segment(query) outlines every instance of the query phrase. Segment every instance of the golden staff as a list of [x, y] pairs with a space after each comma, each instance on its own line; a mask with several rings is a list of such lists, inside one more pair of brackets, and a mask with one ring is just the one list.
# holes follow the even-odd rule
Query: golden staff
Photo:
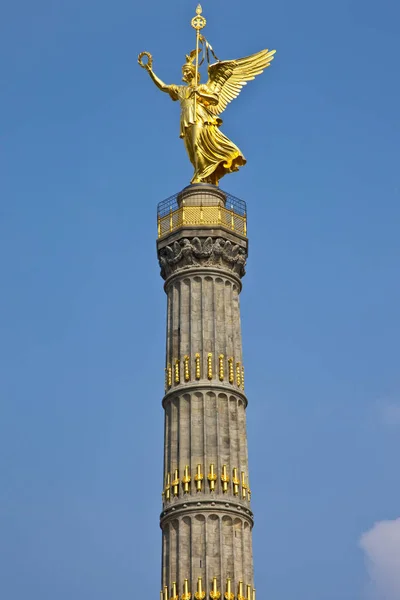
[[[198, 70], [199, 64], [198, 56], [199, 52], [200, 32], [206, 25], [206, 19], [202, 15], [202, 8], [199, 3], [196, 9], [196, 16], [192, 18], [191, 22], [191, 26], [196, 30], [196, 45], [195, 68], [195, 84], [197, 88], [198, 82]], [[197, 124], [197, 98], [195, 92], [194, 99], [194, 109], [195, 121]]]

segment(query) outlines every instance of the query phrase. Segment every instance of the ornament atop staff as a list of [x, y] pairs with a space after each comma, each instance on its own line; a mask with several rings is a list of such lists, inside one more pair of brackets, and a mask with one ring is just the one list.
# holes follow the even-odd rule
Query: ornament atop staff
[[[195, 63], [195, 81], [198, 81], [199, 55], [200, 30], [204, 28], [206, 24], [206, 20], [202, 14], [202, 8], [199, 3], [196, 9], [196, 16], [192, 18], [191, 22], [191, 26], [196, 30], [196, 40]], [[195, 92], [194, 99], [194, 108], [195, 120], [197, 123], [197, 95]]]
[[[246, 164], [246, 160], [237, 146], [220, 131], [222, 121], [219, 116], [231, 101], [238, 96], [243, 86], [270, 65], [276, 51], [263, 50], [250, 56], [235, 60], [219, 61], [209, 43], [200, 32], [206, 26], [206, 20], [202, 14], [202, 7], [198, 5], [195, 15], [191, 21], [191, 25], [196, 31], [196, 49], [186, 56], [186, 63], [182, 66], [183, 81], [185, 85], [168, 85], [156, 76], [152, 69], [153, 60], [150, 53], [142, 52], [138, 57], [139, 65], [147, 70], [151, 78], [160, 90], [169, 94], [173, 101], [179, 100], [181, 108], [180, 136], [184, 141], [189, 158], [194, 168], [194, 173], [191, 183], [210, 183], [216, 185], [225, 174], [236, 171], [242, 166]], [[205, 60], [208, 64], [208, 82], [200, 85], [199, 68]], [[217, 62], [209, 65], [211, 53]], [[142, 61], [146, 57], [146, 62]]]

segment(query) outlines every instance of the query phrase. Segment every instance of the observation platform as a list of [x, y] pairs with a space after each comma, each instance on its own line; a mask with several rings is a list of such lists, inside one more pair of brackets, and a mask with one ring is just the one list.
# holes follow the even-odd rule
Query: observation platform
[[193, 184], [185, 188], [180, 192], [166, 199], [158, 204], [157, 209], [158, 237], [159, 239], [183, 227], [188, 228], [194, 227], [209, 228], [218, 227], [235, 233], [247, 238], [247, 210], [245, 202], [211, 184]]

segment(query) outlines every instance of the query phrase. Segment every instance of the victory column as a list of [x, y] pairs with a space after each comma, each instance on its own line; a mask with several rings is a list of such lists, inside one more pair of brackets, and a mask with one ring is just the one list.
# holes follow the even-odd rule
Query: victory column
[[[152, 55], [143, 51], [137, 59], [159, 89], [181, 104], [180, 133], [195, 172], [190, 185], [158, 205], [158, 232], [157, 251], [167, 299], [167, 326], [164, 409], [165, 413], [163, 504], [161, 515], [162, 547], [161, 600], [221, 600], [255, 600], [252, 551], [253, 515], [251, 511], [246, 426], [247, 399], [244, 392], [244, 384], [239, 299], [248, 251], [246, 204], [218, 188], [219, 180], [226, 174], [237, 170], [247, 162], [240, 149], [219, 130], [222, 122], [219, 116], [231, 101], [238, 96], [243, 86], [270, 65], [276, 51], [263, 50], [251, 56], [235, 60], [219, 61], [202, 31], [206, 24], [200, 4], [190, 25], [196, 30], [196, 49], [189, 53], [182, 68], [184, 85], [167, 85], [154, 73]], [[200, 84], [200, 67], [205, 61], [208, 65], [208, 82]], [[217, 61], [210, 65], [210, 54]]]

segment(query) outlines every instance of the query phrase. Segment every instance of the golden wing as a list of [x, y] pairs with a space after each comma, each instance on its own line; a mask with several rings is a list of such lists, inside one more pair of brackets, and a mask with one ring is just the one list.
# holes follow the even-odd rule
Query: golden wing
[[209, 66], [208, 70], [209, 78], [207, 85], [211, 92], [219, 95], [219, 101], [217, 105], [212, 106], [208, 106], [208, 110], [217, 116], [222, 113], [230, 102], [238, 96], [242, 88], [248, 81], [252, 80], [269, 66], [274, 57], [276, 50], [270, 51], [266, 49], [250, 56], [235, 60], [227, 61], [220, 61]]

